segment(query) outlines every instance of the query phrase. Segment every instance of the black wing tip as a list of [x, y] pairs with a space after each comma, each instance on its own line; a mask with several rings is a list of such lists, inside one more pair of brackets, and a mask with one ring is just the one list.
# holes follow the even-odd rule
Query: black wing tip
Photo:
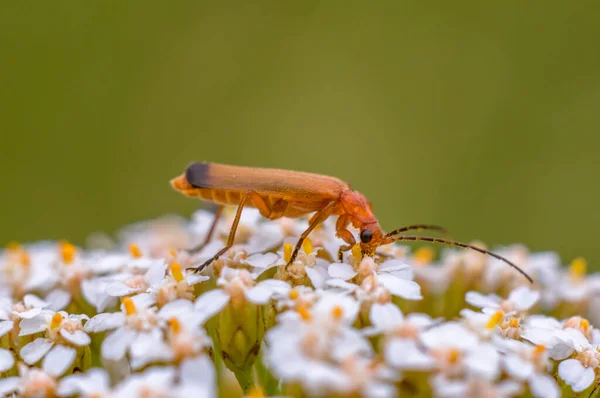
[[195, 188], [201, 188], [206, 186], [210, 164], [206, 162], [195, 162], [190, 165], [186, 170], [185, 175], [187, 182]]

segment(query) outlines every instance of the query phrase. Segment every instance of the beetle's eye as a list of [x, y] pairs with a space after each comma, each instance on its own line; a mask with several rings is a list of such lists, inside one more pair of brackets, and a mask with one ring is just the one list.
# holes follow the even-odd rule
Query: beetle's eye
[[372, 232], [368, 230], [363, 230], [360, 234], [360, 238], [362, 243], [368, 243], [371, 241], [372, 237]]

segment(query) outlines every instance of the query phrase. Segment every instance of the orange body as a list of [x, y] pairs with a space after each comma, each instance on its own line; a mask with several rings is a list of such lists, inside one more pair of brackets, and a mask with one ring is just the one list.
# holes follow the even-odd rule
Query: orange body
[[[271, 219], [286, 217], [295, 218], [305, 216], [311, 213], [325, 211], [322, 215], [323, 220], [333, 215], [340, 216], [337, 225], [337, 235], [349, 244], [346, 250], [356, 243], [354, 236], [346, 229], [349, 224], [362, 230], [369, 230], [373, 238], [381, 238], [383, 234], [367, 200], [363, 195], [351, 189], [347, 183], [333, 177], [310, 173], [277, 169], [253, 168], [211, 163], [197, 162], [189, 166], [185, 173], [173, 179], [171, 183], [174, 188], [187, 196], [194, 197], [221, 205], [239, 205], [246, 194], [250, 196], [247, 206], [256, 207], [264, 217]], [[362, 248], [364, 253], [372, 254], [377, 246], [363, 241]]]

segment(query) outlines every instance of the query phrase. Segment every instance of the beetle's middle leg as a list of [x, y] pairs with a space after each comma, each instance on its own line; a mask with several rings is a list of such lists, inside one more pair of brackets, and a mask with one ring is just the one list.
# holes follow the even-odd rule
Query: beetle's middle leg
[[317, 226], [328, 218], [331, 214], [337, 202], [332, 201], [323, 208], [321, 210], [311, 217], [309, 226], [301, 235], [295, 247], [289, 260], [286, 265], [286, 268], [293, 263], [296, 258], [301, 247], [304, 241], [308, 236]]
[[[248, 200], [252, 201], [255, 207], [257, 207], [261, 213], [268, 209], [268, 205], [260, 195], [253, 191], [247, 191], [242, 197], [238, 206], [227, 241], [226, 246], [220, 250], [212, 257], [199, 266], [195, 268], [195, 272], [200, 272], [214, 261], [216, 260], [228, 250], [232, 247], [235, 240], [235, 236], [239, 223], [242, 211]], [[210, 229], [214, 228], [214, 224]]]

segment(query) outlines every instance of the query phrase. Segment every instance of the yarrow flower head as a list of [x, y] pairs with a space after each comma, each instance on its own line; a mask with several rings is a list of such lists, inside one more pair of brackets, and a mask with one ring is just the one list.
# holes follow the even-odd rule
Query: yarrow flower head
[[[600, 303], [600, 277], [581, 257], [564, 266], [555, 252], [532, 253], [522, 245], [506, 246], [498, 251], [534, 277], [532, 286], [503, 262], [480, 253], [450, 249], [436, 253], [429, 245], [417, 248], [392, 243], [364, 253], [360, 243], [338, 256], [339, 246], [348, 244], [335, 235], [339, 230], [333, 217], [317, 227], [297, 246], [298, 238], [306, 229], [306, 219], [264, 220], [258, 210], [243, 211], [232, 247], [222, 251], [237, 213], [225, 209], [219, 222], [213, 225], [214, 213], [197, 211], [190, 221], [174, 216], [133, 225], [120, 231], [117, 241], [98, 237], [90, 250], [65, 241], [7, 245], [0, 254], [0, 395], [31, 397], [87, 397], [92, 398], [225, 396], [382, 397], [411, 396], [454, 397], [551, 397], [597, 394], [600, 377], [600, 317], [596, 308]], [[347, 232], [360, 236], [350, 222]], [[221, 251], [219, 259], [206, 262]]]

